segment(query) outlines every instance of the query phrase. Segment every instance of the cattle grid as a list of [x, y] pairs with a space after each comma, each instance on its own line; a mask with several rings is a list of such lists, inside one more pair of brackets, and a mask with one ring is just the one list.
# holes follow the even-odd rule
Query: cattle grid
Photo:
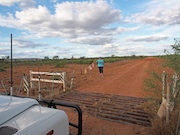
[[126, 96], [110, 94], [97, 93], [89, 92], [85, 92], [71, 91], [73, 92], [63, 93], [55, 96], [55, 100], [73, 103], [79, 105], [84, 113], [99, 118], [115, 122], [126, 124], [134, 124], [144, 126], [151, 126], [151, 123], [148, 114], [140, 107], [143, 103], [147, 102], [147, 99], [143, 98]]

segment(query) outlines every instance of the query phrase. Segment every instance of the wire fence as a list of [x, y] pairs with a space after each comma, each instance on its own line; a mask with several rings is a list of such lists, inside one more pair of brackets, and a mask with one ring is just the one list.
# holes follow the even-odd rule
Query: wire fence
[[[168, 76], [166, 72], [164, 71], [163, 70], [162, 77], [162, 102], [160, 107], [157, 113], [157, 115], [161, 118], [165, 117], [166, 123], [169, 123], [170, 119], [170, 115], [173, 110], [174, 110], [175, 106], [178, 106], [176, 105], [180, 103], [175, 100], [179, 97], [178, 96], [180, 89], [180, 76], [176, 73], [173, 74], [172, 80], [170, 84], [169, 84], [167, 80], [168, 80]], [[180, 135], [180, 113], [179, 111], [179, 116], [177, 122], [176, 128], [175, 135]]]

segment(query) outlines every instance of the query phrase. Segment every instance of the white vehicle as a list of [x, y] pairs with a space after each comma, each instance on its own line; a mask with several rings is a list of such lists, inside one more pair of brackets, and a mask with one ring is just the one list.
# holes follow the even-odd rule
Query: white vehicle
[[[69, 135], [69, 123], [67, 115], [63, 110], [53, 109], [55, 108], [54, 106], [55, 104], [51, 102], [51, 103], [54, 108], [49, 108], [41, 106], [37, 100], [28, 98], [13, 97], [13, 96], [0, 95], [0, 135]], [[80, 135], [82, 131], [82, 114], [80, 114], [80, 129], [77, 125], [73, 126], [78, 128], [78, 135]], [[71, 127], [75, 124], [70, 123]], [[61, 105], [65, 106], [64, 104]]]

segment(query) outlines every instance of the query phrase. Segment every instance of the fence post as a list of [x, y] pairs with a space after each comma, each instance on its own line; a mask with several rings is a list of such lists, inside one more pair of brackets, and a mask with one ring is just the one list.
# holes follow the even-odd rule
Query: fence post
[[63, 72], [63, 91], [65, 91], [66, 83], [65, 85], [66, 79], [66, 72]]
[[70, 88], [72, 91], [74, 77], [74, 69], [73, 71], [71, 81]]
[[30, 70], [30, 88], [33, 88], [33, 83], [32, 79], [33, 77], [32, 70]]
[[163, 71], [162, 78], [162, 84], [163, 82], [162, 87], [162, 102], [165, 98], [165, 94], [166, 82], [166, 76], [167, 78], [165, 71]]
[[177, 124], [176, 126], [176, 130], [175, 135], [179, 135], [180, 133], [179, 127], [180, 123], [180, 112], [179, 112]]
[[27, 81], [27, 78], [24, 73], [23, 78], [23, 82], [24, 90], [27, 94], [27, 97], [29, 97], [29, 85]]
[[38, 80], [39, 78], [38, 83], [38, 88], [39, 92], [38, 96], [38, 100], [41, 101], [41, 94], [40, 81], [40, 75], [38, 75]]
[[177, 84], [178, 80], [178, 76], [177, 73], [174, 73], [173, 78], [173, 95], [175, 99], [176, 96], [178, 91], [176, 89]]
[[166, 123], [169, 123], [169, 119], [170, 107], [170, 87], [168, 83], [167, 86], [167, 94], [166, 101], [167, 99], [166, 110]]

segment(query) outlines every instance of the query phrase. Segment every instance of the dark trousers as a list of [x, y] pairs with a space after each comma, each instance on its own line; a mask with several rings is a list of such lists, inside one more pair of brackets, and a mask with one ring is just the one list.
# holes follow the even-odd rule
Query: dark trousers
[[103, 67], [98, 67], [99, 69], [99, 73], [103, 73]]

